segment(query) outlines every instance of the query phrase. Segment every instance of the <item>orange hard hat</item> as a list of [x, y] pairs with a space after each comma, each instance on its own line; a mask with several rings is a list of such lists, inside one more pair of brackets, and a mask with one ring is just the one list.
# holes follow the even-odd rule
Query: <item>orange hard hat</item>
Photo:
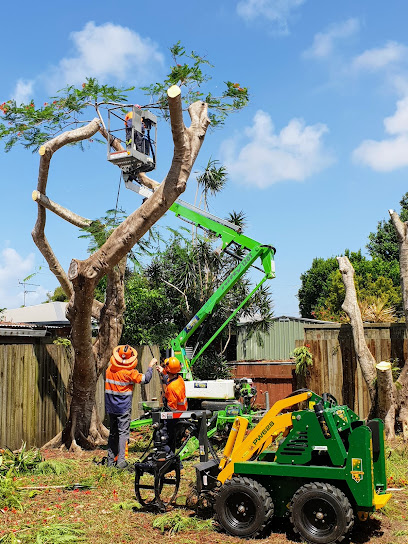
[[132, 347], [128, 345], [121, 345], [114, 348], [112, 357], [111, 358], [111, 364], [115, 365], [119, 368], [124, 369], [132, 369], [136, 367], [137, 363], [137, 351]]
[[179, 360], [175, 357], [170, 357], [168, 360], [167, 367], [169, 373], [175, 374], [179, 373], [181, 370], [181, 365]]
[[127, 344], [123, 346], [123, 345], [117, 347], [118, 351], [118, 354], [121, 359], [128, 359], [134, 355], [133, 350], [133, 348]]

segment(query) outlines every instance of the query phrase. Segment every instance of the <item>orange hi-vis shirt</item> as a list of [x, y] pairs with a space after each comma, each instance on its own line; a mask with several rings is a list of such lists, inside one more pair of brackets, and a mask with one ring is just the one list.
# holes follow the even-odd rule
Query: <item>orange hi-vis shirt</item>
[[134, 384], [147, 383], [150, 381], [151, 375], [151, 370], [143, 374], [134, 369], [112, 369], [112, 365], [110, 364], [107, 369], [106, 373], [105, 388], [105, 409], [107, 413], [120, 414], [124, 413], [131, 407]]
[[175, 378], [169, 381], [167, 385], [166, 390], [165, 397], [167, 402], [167, 406], [170, 410], [179, 411], [187, 411], [187, 400], [186, 395], [185, 384], [183, 379], [180, 375]]

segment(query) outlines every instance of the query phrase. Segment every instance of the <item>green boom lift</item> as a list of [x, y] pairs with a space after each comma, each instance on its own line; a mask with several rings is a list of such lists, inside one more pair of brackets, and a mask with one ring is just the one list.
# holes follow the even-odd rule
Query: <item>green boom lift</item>
[[[181, 363], [183, 377], [187, 382], [191, 382], [193, 386], [187, 388], [187, 397], [191, 398], [214, 399], [234, 397], [229, 386], [233, 385], [233, 380], [223, 380], [228, 384], [217, 384], [218, 380], [214, 382], [214, 389], [211, 383], [206, 381], [198, 382], [193, 379], [192, 368], [194, 364], [207, 348], [248, 301], [267, 279], [275, 278], [274, 255], [276, 250], [272, 246], [262, 244], [242, 234], [240, 228], [232, 223], [222, 219], [178, 199], [170, 208], [175, 215], [200, 228], [218, 236], [221, 240], [220, 252], [224, 251], [234, 255], [231, 251], [235, 246], [244, 250], [246, 254], [238, 263], [236, 267], [183, 329], [171, 342], [172, 350]], [[236, 283], [258, 259], [261, 263], [263, 276], [258, 283], [195, 356], [189, 361], [186, 352], [187, 341]], [[125, 184], [127, 188], [139, 194], [145, 198], [149, 198], [153, 193], [148, 189], [129, 179], [125, 176]], [[202, 389], [201, 394], [194, 395], [194, 389]]]
[[[236, 267], [178, 335], [170, 342], [175, 357], [179, 359], [186, 384], [186, 393], [190, 406], [210, 410], [217, 413], [217, 417], [209, 422], [209, 438], [219, 430], [228, 428], [238, 414], [248, 418], [250, 426], [257, 417], [251, 409], [251, 400], [256, 392], [250, 379], [234, 380], [194, 380], [192, 370], [194, 363], [261, 286], [267, 280], [275, 277], [274, 260], [275, 249], [271, 246], [262, 244], [242, 234], [239, 227], [228, 221], [224, 220], [179, 199], [169, 208], [175, 215], [195, 226], [217, 235], [222, 240], [219, 250], [235, 255], [232, 250], [237, 247], [244, 250], [244, 256], [238, 263]], [[186, 352], [187, 341], [234, 285], [259, 259], [263, 276], [251, 292], [242, 301], [196, 355], [189, 359]], [[125, 176], [125, 186], [147, 199], [152, 195], [151, 191]], [[151, 423], [150, 407], [145, 405], [145, 415], [131, 423], [131, 428], [135, 430]], [[180, 455], [185, 458], [198, 448], [198, 442], [193, 436]], [[243, 405], [235, 400], [238, 398], [242, 399]]]

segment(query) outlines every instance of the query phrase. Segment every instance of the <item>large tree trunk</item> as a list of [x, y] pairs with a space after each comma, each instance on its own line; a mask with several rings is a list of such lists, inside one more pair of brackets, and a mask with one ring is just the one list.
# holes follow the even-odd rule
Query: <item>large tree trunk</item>
[[360, 309], [358, 305], [354, 281], [354, 269], [347, 257], [338, 257], [339, 268], [341, 273], [346, 293], [342, 308], [348, 315], [352, 329], [355, 350], [358, 362], [362, 371], [363, 376], [368, 388], [369, 393], [372, 404], [375, 402], [376, 392], [376, 388], [375, 383], [376, 379], [375, 360], [367, 346], [364, 335], [364, 329]]
[[[398, 214], [392, 210], [388, 210], [397, 235], [399, 244], [399, 252], [400, 274], [403, 303], [405, 319], [405, 326], [408, 334], [408, 222], [402, 222]], [[399, 412], [399, 416], [402, 427], [404, 441], [408, 441], [408, 360], [406, 360], [397, 381], [397, 401]]]
[[[80, 447], [92, 447], [103, 439], [104, 432], [98, 423], [94, 409], [97, 378], [106, 368], [113, 349], [119, 342], [122, 330], [124, 309], [124, 273], [127, 255], [135, 244], [165, 213], [184, 190], [196, 158], [199, 152], [210, 122], [207, 115], [207, 104], [199, 101], [189, 106], [191, 125], [187, 129], [184, 125], [180, 90], [176, 85], [168, 89], [169, 112], [174, 145], [173, 160], [165, 180], [159, 185], [145, 176], [139, 179], [155, 190], [154, 194], [127, 218], [111, 235], [103, 246], [86, 260], [72, 259], [67, 276], [60, 265], [44, 235], [46, 211], [54, 205], [53, 211], [62, 217], [64, 214], [80, 222], [83, 218], [64, 211], [45, 196], [50, 161], [54, 152], [66, 144], [88, 138], [97, 132], [104, 133], [99, 120], [95, 119], [85, 127], [64, 133], [45, 144], [40, 150], [41, 156], [37, 192], [44, 197], [35, 198], [38, 204], [38, 217], [33, 233], [33, 239], [70, 299], [67, 312], [72, 328], [71, 337], [75, 355], [73, 374], [73, 389], [68, 422], [60, 437], [56, 437], [53, 446], [62, 443], [73, 451]], [[101, 305], [94, 300], [94, 289], [104, 275], [108, 280], [105, 304]], [[100, 328], [96, 342], [92, 344], [91, 316], [99, 318]]]

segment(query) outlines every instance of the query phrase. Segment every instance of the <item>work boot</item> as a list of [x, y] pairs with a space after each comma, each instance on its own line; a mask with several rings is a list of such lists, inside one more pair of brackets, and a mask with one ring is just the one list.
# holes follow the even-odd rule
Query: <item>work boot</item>
[[121, 469], [125, 469], [129, 466], [128, 465], [127, 461], [121, 461], [116, 463], [116, 468]]

